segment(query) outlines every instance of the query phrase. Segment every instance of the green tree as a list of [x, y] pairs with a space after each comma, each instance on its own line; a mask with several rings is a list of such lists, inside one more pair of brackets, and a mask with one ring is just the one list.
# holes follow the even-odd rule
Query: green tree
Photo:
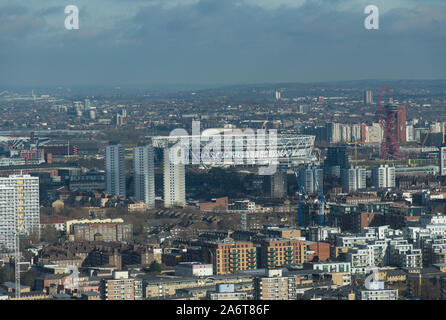
[[33, 269], [31, 269], [21, 275], [21, 284], [26, 286], [30, 286], [32, 290], [33, 288], [34, 290], [35, 280], [40, 274], [37, 270]]
[[5, 282], [8, 281], [14, 281], [14, 270], [12, 267], [6, 266], [4, 266], [0, 268], [0, 284]]
[[160, 264], [156, 261], [154, 261], [150, 264], [149, 268], [149, 272], [152, 273], [161, 273], [162, 269]]
[[41, 239], [42, 241], [52, 243], [57, 242], [57, 241], [59, 237], [59, 233], [55, 227], [51, 225], [43, 227], [41, 233]]

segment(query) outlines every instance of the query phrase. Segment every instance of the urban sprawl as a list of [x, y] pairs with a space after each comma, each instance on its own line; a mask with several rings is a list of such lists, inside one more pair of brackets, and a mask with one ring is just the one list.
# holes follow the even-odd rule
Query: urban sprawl
[[[446, 299], [446, 81], [365, 81], [318, 84], [289, 84], [238, 86], [190, 91], [143, 91], [116, 87], [112, 89], [46, 88], [0, 90], [0, 299], [7, 300], [296, 300], [383, 300]], [[233, 157], [243, 156], [251, 144], [246, 131], [269, 133], [275, 131], [277, 154], [264, 161], [199, 161], [206, 144], [218, 135], [241, 138]], [[175, 131], [194, 136], [193, 124], [199, 122], [198, 160], [190, 152], [184, 162], [173, 161], [180, 139], [175, 139]], [[259, 167], [274, 163], [273, 170], [262, 172]]]

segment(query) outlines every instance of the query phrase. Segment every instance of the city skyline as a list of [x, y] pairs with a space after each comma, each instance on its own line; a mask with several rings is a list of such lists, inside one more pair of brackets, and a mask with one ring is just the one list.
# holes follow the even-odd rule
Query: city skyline
[[[446, 8], [446, 0], [71, 0], [66, 4], [56, 0], [0, 0], [0, 234], [0, 300], [108, 300], [142, 300], [167, 316], [232, 316], [277, 318], [278, 311], [288, 311], [274, 300], [446, 300]], [[173, 300], [166, 308], [161, 300]]]

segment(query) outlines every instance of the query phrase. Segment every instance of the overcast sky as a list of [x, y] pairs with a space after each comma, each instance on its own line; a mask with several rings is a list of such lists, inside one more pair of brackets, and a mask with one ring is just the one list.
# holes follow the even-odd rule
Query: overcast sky
[[[69, 85], [74, 84], [99, 85], [232, 84], [276, 82], [307, 82], [368, 79], [446, 79], [446, 0], [163, 0], [66, 0], [0, 0], [0, 85]], [[372, 3], [380, 8], [380, 30], [366, 30], [364, 26], [364, 8]], [[65, 6], [71, 4], [79, 6], [80, 30], [65, 30]]]

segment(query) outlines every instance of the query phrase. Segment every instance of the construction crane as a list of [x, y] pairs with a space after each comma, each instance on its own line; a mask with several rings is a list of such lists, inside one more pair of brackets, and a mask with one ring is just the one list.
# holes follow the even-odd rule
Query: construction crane
[[[319, 195], [319, 200], [318, 223], [319, 227], [324, 225], [324, 218], [325, 214], [324, 210], [325, 206], [325, 199], [322, 188], [319, 183], [316, 168], [316, 166], [312, 165], [311, 168], [314, 180], [316, 185], [316, 189]], [[298, 225], [301, 226], [303, 225], [302, 200], [302, 197], [307, 195], [303, 186], [296, 167], [293, 164], [292, 167], [298, 186], [299, 191], [298, 192]]]
[[14, 279], [15, 289], [14, 287], [15, 294], [15, 298], [18, 300], [21, 296], [20, 263], [21, 258], [20, 257], [20, 238], [19, 225], [18, 223], [19, 217], [15, 216], [13, 222], [8, 222], [7, 225], [8, 229], [12, 231], [10, 235], [11, 239], [13, 242], [14, 269]]
[[432, 125], [431, 127], [430, 125], [429, 130], [425, 136], [421, 145], [421, 149], [420, 152], [423, 152], [423, 149], [431, 132], [432, 132]]
[[[293, 162], [291, 158], [291, 153], [289, 156], [289, 163], [292, 169], [296, 179], [298, 187], [298, 225], [301, 226], [303, 225], [302, 199], [303, 196], [307, 196], [301, 180], [298, 172], [297, 167]], [[319, 193], [320, 197], [319, 211], [318, 215], [319, 219], [319, 225], [322, 226], [324, 222], [324, 214], [325, 198], [321, 187], [317, 178], [317, 174], [316, 167], [312, 163], [311, 167], [313, 178], [315, 179], [316, 183], [317, 192]], [[319, 161], [320, 159], [320, 151], [319, 153]]]
[[303, 221], [302, 204], [302, 196], [303, 196], [305, 192], [301, 182], [298, 174], [297, 169], [293, 164], [292, 167], [298, 186], [299, 191], [298, 192], [298, 225], [301, 226], [303, 225]]
[[324, 224], [324, 218], [325, 214], [324, 209], [325, 203], [325, 199], [323, 191], [320, 185], [319, 184], [317, 173], [316, 166], [312, 165], [312, 169], [313, 177], [315, 181], [316, 187], [316, 189], [319, 194], [319, 198], [320, 202], [319, 205], [318, 222], [319, 226], [323, 226]]
[[348, 145], [354, 145], [355, 161], [355, 165], [357, 165], [358, 158], [357, 155], [358, 155], [357, 148], [358, 145], [362, 145], [373, 144], [373, 142], [357, 141], [353, 142], [344, 142]]
[[15, 230], [15, 266], [14, 264], [15, 270], [15, 298], [19, 300], [21, 296], [20, 271], [20, 236], [19, 231], [16, 227]]
[[346, 144], [350, 145], [354, 145], [355, 155], [355, 165], [357, 165], [357, 145], [363, 143], [361, 142], [355, 141], [357, 142], [346, 142]]

